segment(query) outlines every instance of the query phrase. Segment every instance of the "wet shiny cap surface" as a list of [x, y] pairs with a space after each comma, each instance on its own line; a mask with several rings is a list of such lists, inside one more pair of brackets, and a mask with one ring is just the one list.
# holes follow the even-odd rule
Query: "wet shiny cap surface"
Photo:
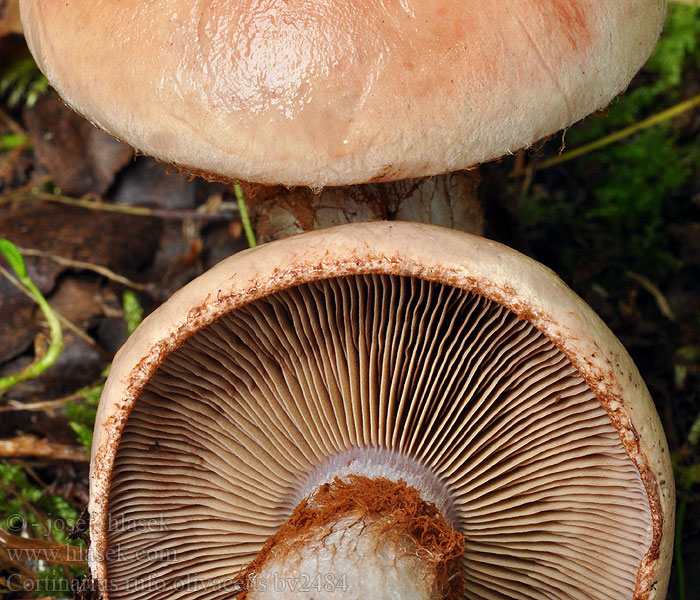
[[196, 2], [78, 1], [33, 0], [22, 3], [22, 18], [28, 43], [40, 67], [68, 104], [103, 128], [147, 154], [202, 172], [270, 184], [325, 186], [418, 177], [457, 170], [520, 149], [604, 106], [625, 87], [650, 53], [663, 23], [665, 0], [502, 0], [486, 3], [473, 0], [313, 1], [278, 2], [257, 0]]

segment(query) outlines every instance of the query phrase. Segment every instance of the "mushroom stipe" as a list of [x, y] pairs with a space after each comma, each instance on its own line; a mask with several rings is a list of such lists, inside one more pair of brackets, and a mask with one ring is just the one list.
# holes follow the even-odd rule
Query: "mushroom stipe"
[[344, 479], [336, 478], [331, 482], [322, 485], [298, 505], [287, 521], [274, 536], [267, 541], [257, 556], [237, 578], [254, 589], [257, 578], [264, 578], [267, 571], [280, 567], [300, 558], [299, 554], [308, 553], [313, 544], [323, 544], [340, 521], [347, 530], [359, 525], [365, 530], [374, 529], [375, 555], [380, 545], [391, 545], [393, 560], [413, 559], [414, 569], [417, 563], [426, 571], [423, 582], [437, 597], [449, 600], [459, 600], [464, 595], [464, 574], [461, 569], [461, 561], [465, 546], [464, 536], [449, 525], [435, 505], [422, 499], [418, 491], [401, 480], [397, 482], [387, 479], [351, 475]]

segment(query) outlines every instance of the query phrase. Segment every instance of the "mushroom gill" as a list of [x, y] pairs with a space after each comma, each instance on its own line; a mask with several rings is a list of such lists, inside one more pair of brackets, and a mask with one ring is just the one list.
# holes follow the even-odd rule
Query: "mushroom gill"
[[168, 597], [189, 600], [231, 598], [237, 589], [236, 577], [285, 522], [308, 489], [346, 473], [382, 475], [382, 460], [386, 459], [385, 478], [403, 478], [420, 489], [426, 500], [437, 503], [449, 523], [465, 536], [465, 597], [471, 599], [632, 598], [640, 564], [652, 542], [650, 507], [639, 472], [624, 450], [619, 434], [597, 397], [565, 356], [539, 330], [494, 301], [450, 285], [394, 275], [355, 275], [316, 281], [279, 291], [240, 307], [193, 334], [159, 366], [130, 413], [116, 456], [109, 499], [107, 570], [110, 600]]

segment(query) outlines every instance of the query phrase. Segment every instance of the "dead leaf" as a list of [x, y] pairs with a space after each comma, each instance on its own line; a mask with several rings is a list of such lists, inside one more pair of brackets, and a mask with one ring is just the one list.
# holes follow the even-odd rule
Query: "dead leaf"
[[[5, 237], [20, 247], [41, 250], [52, 254], [107, 267], [121, 275], [132, 276], [150, 262], [157, 246], [160, 233], [160, 221], [156, 219], [37, 202], [18, 205], [0, 205], [0, 237]], [[68, 268], [46, 258], [27, 257], [26, 262], [36, 285], [44, 292], [53, 288], [56, 276]]]
[[67, 108], [53, 92], [41, 97], [34, 106], [25, 110], [25, 120], [28, 132], [33, 142], [38, 167], [42, 167], [64, 194], [80, 196], [92, 192], [100, 195], [104, 194], [114, 181], [115, 175], [133, 158], [133, 150], [95, 127], [81, 116]]
[[101, 296], [101, 284], [96, 276], [90, 276], [89, 278], [65, 277], [61, 279], [55, 291], [51, 297], [51, 306], [67, 319], [83, 330], [88, 330], [94, 320], [104, 314], [103, 304], [100, 300]]
[[0, 276], [0, 364], [13, 358], [27, 349], [39, 328], [34, 319], [34, 303], [18, 290], [4, 277]]
[[[47, 399], [56, 398], [93, 383], [98, 380], [103, 369], [107, 366], [108, 362], [95, 348], [72, 332], [64, 330], [63, 335], [63, 348], [56, 362], [39, 376], [20, 383], [8, 390], [5, 395], [8, 400], [27, 401], [34, 399]], [[23, 355], [0, 366], [0, 376], [19, 371], [32, 361], [33, 356]]]
[[[0, 205], [0, 237], [9, 239], [18, 246], [40, 250], [68, 258], [105, 266], [120, 274], [132, 277], [151, 261], [157, 247], [161, 223], [155, 219], [80, 209], [43, 203], [31, 203], [26, 205]], [[0, 276], [0, 365], [27, 351], [35, 335], [40, 329], [37, 320], [41, 322], [43, 318], [33, 302], [25, 297], [4, 278]], [[75, 271], [46, 258], [26, 256], [28, 275], [50, 302], [57, 280], [63, 273]], [[65, 310], [77, 318], [67, 318], [80, 324], [89, 322], [101, 310], [97, 300], [89, 297], [99, 284], [89, 290], [83, 284], [77, 285], [82, 293], [77, 299], [59, 300]], [[84, 281], [98, 281], [90, 274]]]
[[22, 33], [22, 27], [19, 12], [19, 0], [0, 0], [0, 37], [11, 33], [20, 34]]

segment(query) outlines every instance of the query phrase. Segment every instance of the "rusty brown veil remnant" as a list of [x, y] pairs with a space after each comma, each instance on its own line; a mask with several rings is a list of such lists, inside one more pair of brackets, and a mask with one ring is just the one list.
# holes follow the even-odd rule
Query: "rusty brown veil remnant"
[[[352, 597], [448, 598], [462, 592], [439, 581], [464, 581], [464, 598], [574, 598], [663, 600], [669, 578], [675, 495], [668, 450], [652, 401], [629, 356], [600, 319], [550, 271], [511, 249], [470, 234], [484, 231], [475, 165], [531, 145], [604, 106], [627, 86], [652, 49], [664, 20], [665, 0], [431, 0], [262, 2], [258, 0], [182, 2], [24, 0], [20, 6], [28, 43], [43, 73], [71, 107], [141, 152], [221, 180], [244, 181], [261, 239], [283, 238], [225, 260], [177, 293], [144, 321], [115, 358], [98, 413], [91, 464], [91, 569], [105, 600], [228, 598], [243, 589], [250, 599], [277, 597], [262, 581], [282, 572], [298, 584], [309, 574], [346, 574]], [[352, 483], [420, 502], [419, 517], [446, 542], [428, 545], [382, 502], [329, 514], [326, 494]], [[258, 579], [235, 582], [246, 571]]]

